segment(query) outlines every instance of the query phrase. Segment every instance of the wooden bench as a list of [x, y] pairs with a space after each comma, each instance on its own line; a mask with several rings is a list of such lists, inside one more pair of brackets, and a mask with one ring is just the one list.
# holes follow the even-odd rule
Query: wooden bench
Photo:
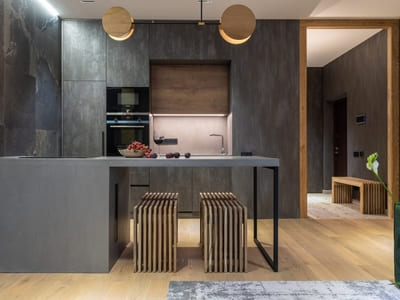
[[178, 193], [146, 193], [139, 204], [135, 206], [133, 211], [134, 223], [133, 233], [134, 237], [133, 246], [133, 252], [134, 272], [176, 272], [177, 256], [177, 207]]
[[202, 249], [204, 261], [204, 268], [205, 272], [247, 272], [247, 208], [239, 202], [232, 193], [200, 193], [200, 245]]
[[354, 186], [359, 187], [360, 193], [360, 212], [364, 214], [385, 214], [386, 204], [386, 194], [385, 190], [381, 184], [377, 181], [363, 179], [352, 177], [332, 177], [332, 203], [352, 203], [352, 187]]

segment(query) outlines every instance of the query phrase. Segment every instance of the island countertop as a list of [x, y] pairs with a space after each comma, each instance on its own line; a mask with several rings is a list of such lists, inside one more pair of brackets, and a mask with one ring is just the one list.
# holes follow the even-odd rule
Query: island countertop
[[257, 156], [220, 156], [193, 156], [189, 158], [159, 158], [155, 159], [114, 157], [73, 158], [63, 157], [59, 158], [41, 157], [0, 157], [0, 244], [0, 272], [109, 272], [121, 253], [129, 242], [129, 217], [128, 210], [130, 168], [139, 167], [248, 167], [253, 168], [262, 167], [279, 168], [279, 159]]
[[194, 155], [189, 158], [182, 157], [178, 158], [170, 158], [168, 159], [164, 157], [154, 159], [150, 158], [131, 158], [107, 156], [101, 157], [36, 157], [26, 156], [4, 157], [0, 157], [0, 163], [6, 161], [17, 161], [31, 164], [31, 161], [41, 164], [53, 161], [68, 163], [83, 162], [100, 163], [109, 167], [279, 167], [279, 160], [280, 159], [260, 156], [252, 156], [208, 155]]

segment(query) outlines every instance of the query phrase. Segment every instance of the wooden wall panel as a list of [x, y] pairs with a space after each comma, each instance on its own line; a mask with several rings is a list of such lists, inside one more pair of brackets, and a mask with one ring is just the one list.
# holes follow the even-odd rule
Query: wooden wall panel
[[152, 65], [151, 70], [151, 97], [152, 113], [159, 114], [222, 114], [229, 114], [229, 65]]

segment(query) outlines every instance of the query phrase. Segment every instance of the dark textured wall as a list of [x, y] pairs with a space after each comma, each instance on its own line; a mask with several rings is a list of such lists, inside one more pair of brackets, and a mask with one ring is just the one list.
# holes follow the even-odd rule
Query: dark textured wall
[[[231, 67], [231, 98], [233, 149], [233, 154], [238, 155], [242, 151], [251, 151], [256, 155], [279, 157], [282, 161], [279, 176], [281, 217], [297, 217], [299, 213], [299, 181], [298, 177], [299, 167], [298, 157], [299, 139], [298, 131], [299, 115], [298, 85], [299, 77], [298, 66], [299, 21], [273, 21], [257, 21], [256, 31], [248, 42], [243, 45], [234, 46], [227, 43], [220, 37], [217, 26], [175, 25], [164, 25], [138, 26], [131, 40], [123, 42], [116, 42], [107, 37], [107, 70], [107, 85], [122, 86], [127, 84], [146, 85], [149, 76], [148, 61], [167, 62], [180, 61], [205, 61], [209, 62], [230, 61]], [[248, 206], [251, 213], [252, 187], [252, 170], [240, 168], [232, 170], [232, 189]], [[74, 58], [74, 52], [69, 50], [82, 48], [79, 36], [83, 31], [85, 35], [93, 25], [93, 21], [67, 20], [69, 26], [63, 26], [64, 35], [68, 37], [70, 43], [64, 47]], [[271, 215], [272, 191], [272, 171], [259, 170], [259, 197], [266, 200], [259, 206], [262, 216]], [[79, 68], [70, 69], [66, 66], [64, 56], [64, 72], [80, 74]], [[104, 80], [101, 78], [87, 78], [74, 76], [74, 80]], [[91, 43], [96, 43], [97, 31], [93, 29], [96, 34], [91, 36]], [[83, 63], [79, 57], [80, 65], [88, 65], [88, 57]], [[96, 25], [101, 29], [101, 22]], [[93, 68], [97, 68], [94, 63]]]
[[320, 193], [323, 189], [323, 115], [322, 86], [322, 68], [307, 68], [307, 135], [308, 169], [308, 193]]
[[[254, 155], [260, 155], [280, 158], [279, 182], [280, 192], [280, 212], [282, 217], [297, 217], [299, 213], [299, 121], [299, 84], [299, 55], [298, 51], [299, 35], [299, 21], [262, 21], [257, 23], [256, 32], [248, 42], [240, 46], [232, 47], [231, 80], [232, 129], [232, 135], [233, 155], [239, 155], [243, 151], [252, 151]], [[251, 199], [252, 195], [252, 170], [234, 169], [232, 173], [232, 190], [248, 203], [249, 210], [253, 211]], [[270, 215], [272, 204], [272, 171], [263, 169], [259, 171], [258, 194], [264, 201], [259, 204], [260, 215]]]
[[[331, 177], [333, 173], [332, 134], [332, 100], [336, 100], [344, 95], [347, 97], [347, 118], [348, 176], [373, 179], [373, 174], [365, 168], [366, 156], [374, 152], [379, 152], [379, 172], [384, 180], [386, 180], [387, 166], [387, 42], [386, 44], [387, 34], [385, 30], [374, 36], [327, 65], [323, 69], [324, 128], [324, 189], [330, 189]], [[355, 116], [363, 113], [366, 113], [367, 121], [365, 125], [356, 125]], [[365, 157], [353, 157], [353, 151], [364, 151]]]
[[51, 17], [36, 1], [24, 0], [2, 0], [0, 6], [0, 56], [0, 150], [0, 155], [30, 155], [35, 152], [39, 155], [58, 155], [60, 147], [60, 78], [61, 74], [60, 59], [60, 22], [58, 18]]

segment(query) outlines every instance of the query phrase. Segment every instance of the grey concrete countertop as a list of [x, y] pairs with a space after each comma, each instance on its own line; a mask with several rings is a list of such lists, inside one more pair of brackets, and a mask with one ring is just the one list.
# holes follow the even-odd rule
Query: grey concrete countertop
[[179, 159], [173, 158], [168, 159], [164, 157], [154, 159], [144, 158], [106, 157], [79, 158], [65, 157], [56, 158], [42, 157], [25, 157], [21, 156], [17, 157], [1, 157], [0, 161], [17, 161], [27, 163], [37, 163], [62, 162], [100, 162], [106, 166], [113, 167], [279, 167], [279, 159], [259, 156], [233, 156], [212, 155], [208, 156], [191, 156], [190, 158], [186, 158], [182, 155]]

